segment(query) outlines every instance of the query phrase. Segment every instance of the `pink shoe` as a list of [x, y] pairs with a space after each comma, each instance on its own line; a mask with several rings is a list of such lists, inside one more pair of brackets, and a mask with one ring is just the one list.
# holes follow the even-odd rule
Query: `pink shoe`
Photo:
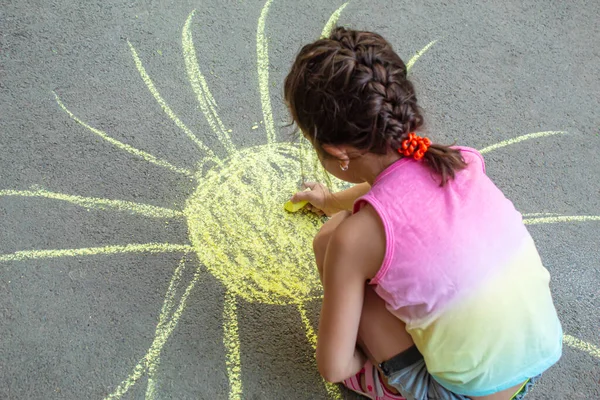
[[[389, 391], [381, 380], [379, 372], [370, 361], [367, 361], [362, 369], [354, 376], [343, 381], [343, 384], [349, 389], [372, 400], [407, 400], [400, 395], [394, 394]], [[365, 387], [363, 390], [361, 383], [361, 376], [365, 376]]]

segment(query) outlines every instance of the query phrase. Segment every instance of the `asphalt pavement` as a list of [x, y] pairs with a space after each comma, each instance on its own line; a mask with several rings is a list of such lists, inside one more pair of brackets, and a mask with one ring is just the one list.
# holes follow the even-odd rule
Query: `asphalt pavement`
[[[0, 5], [0, 399], [299, 399], [358, 398], [342, 389], [325, 386], [316, 371], [312, 344], [319, 311], [319, 291], [310, 262], [300, 265], [319, 221], [297, 217], [298, 237], [266, 212], [286, 199], [301, 176], [287, 160], [298, 161], [282, 97], [282, 82], [299, 47], [316, 38], [343, 1], [285, 0], [127, 1], [3, 0]], [[426, 133], [436, 141], [486, 149], [487, 172], [526, 217], [550, 276], [554, 298], [566, 335], [563, 358], [545, 374], [528, 399], [600, 399], [600, 84], [600, 3], [596, 1], [544, 1], [460, 2], [351, 1], [339, 12], [339, 24], [382, 33], [406, 62], [433, 41], [410, 70], [426, 120]], [[289, 260], [292, 269], [279, 267]]]

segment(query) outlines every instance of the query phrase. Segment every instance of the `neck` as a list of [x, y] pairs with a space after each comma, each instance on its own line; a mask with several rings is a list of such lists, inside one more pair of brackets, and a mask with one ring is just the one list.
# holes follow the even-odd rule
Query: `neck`
[[394, 151], [395, 152], [389, 152], [385, 155], [381, 155], [370, 153], [365, 154], [362, 158], [359, 167], [360, 172], [356, 173], [360, 178], [372, 185], [377, 177], [386, 169], [401, 158], [400, 154]]

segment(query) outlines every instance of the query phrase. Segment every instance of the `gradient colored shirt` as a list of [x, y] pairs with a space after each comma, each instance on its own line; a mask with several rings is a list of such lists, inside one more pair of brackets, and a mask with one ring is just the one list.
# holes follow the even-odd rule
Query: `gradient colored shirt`
[[468, 165], [443, 187], [439, 187], [439, 181], [422, 162], [404, 158], [394, 163], [378, 176], [369, 193], [357, 200], [353, 212], [358, 212], [367, 202], [375, 209], [383, 223], [386, 235], [386, 253], [379, 272], [370, 282], [393, 314], [406, 323], [406, 329], [423, 355], [429, 372], [435, 380], [453, 392], [468, 396], [483, 396], [509, 388], [541, 373], [559, 360], [562, 350], [562, 331], [549, 289], [549, 273], [543, 266], [532, 238], [523, 223], [521, 214], [486, 175], [483, 159], [476, 150], [457, 146]]

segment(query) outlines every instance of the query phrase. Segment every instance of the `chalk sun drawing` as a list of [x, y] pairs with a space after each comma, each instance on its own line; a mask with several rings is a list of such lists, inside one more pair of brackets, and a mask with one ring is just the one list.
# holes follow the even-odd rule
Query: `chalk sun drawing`
[[[121, 398], [142, 376], [147, 375], [146, 399], [155, 399], [158, 390], [157, 375], [162, 349], [177, 325], [191, 293], [201, 276], [201, 264], [224, 285], [227, 294], [223, 300], [223, 342], [226, 353], [226, 365], [229, 382], [229, 399], [241, 399], [243, 393], [237, 306], [239, 300], [294, 307], [298, 310], [308, 341], [316, 346], [316, 335], [305, 306], [307, 301], [321, 298], [321, 289], [313, 259], [310, 242], [322, 223], [320, 218], [305, 214], [288, 214], [281, 205], [297, 188], [297, 175], [301, 158], [306, 156], [302, 143], [278, 142], [270, 100], [268, 42], [265, 36], [265, 24], [272, 0], [266, 0], [258, 21], [256, 38], [258, 83], [267, 143], [262, 145], [240, 150], [235, 148], [228, 130], [219, 117], [217, 104], [200, 69], [193, 41], [191, 28], [195, 11], [191, 12], [184, 24], [182, 34], [183, 57], [189, 81], [206, 121], [226, 152], [226, 158], [218, 157], [214, 150], [208, 147], [184, 124], [161, 96], [147, 72], [133, 44], [128, 42], [133, 61], [144, 83], [164, 112], [202, 152], [204, 157], [196, 171], [175, 165], [114, 139], [104, 132], [89, 125], [71, 112], [55, 92], [55, 99], [60, 108], [75, 121], [114, 146], [148, 162], [189, 177], [199, 184], [188, 200], [183, 211], [119, 200], [86, 197], [53, 192], [37, 187], [26, 190], [0, 190], [0, 196], [39, 197], [68, 202], [82, 207], [130, 212], [152, 218], [186, 218], [190, 244], [152, 243], [119, 245], [74, 249], [18, 251], [0, 256], [0, 262], [108, 254], [176, 252], [185, 254], [174, 271], [165, 296], [151, 346], [132, 371], [107, 398]], [[546, 213], [523, 214], [526, 224], [543, 224], [563, 222], [600, 221], [600, 216], [570, 216]], [[562, 131], [549, 131], [524, 135], [494, 144], [481, 150], [485, 153], [526, 140], [567, 133]], [[565, 334], [565, 344], [600, 358], [600, 348]], [[344, 3], [331, 15], [320, 35], [325, 36], [330, 32], [348, 3]], [[188, 267], [190, 252], [199, 259], [188, 285], [182, 283], [182, 275]], [[431, 41], [407, 62], [408, 69], [437, 41]], [[325, 384], [330, 398], [341, 399], [338, 386]], [[215, 165], [205, 173], [203, 166], [210, 162]], [[318, 175], [314, 167], [310, 173]]]

